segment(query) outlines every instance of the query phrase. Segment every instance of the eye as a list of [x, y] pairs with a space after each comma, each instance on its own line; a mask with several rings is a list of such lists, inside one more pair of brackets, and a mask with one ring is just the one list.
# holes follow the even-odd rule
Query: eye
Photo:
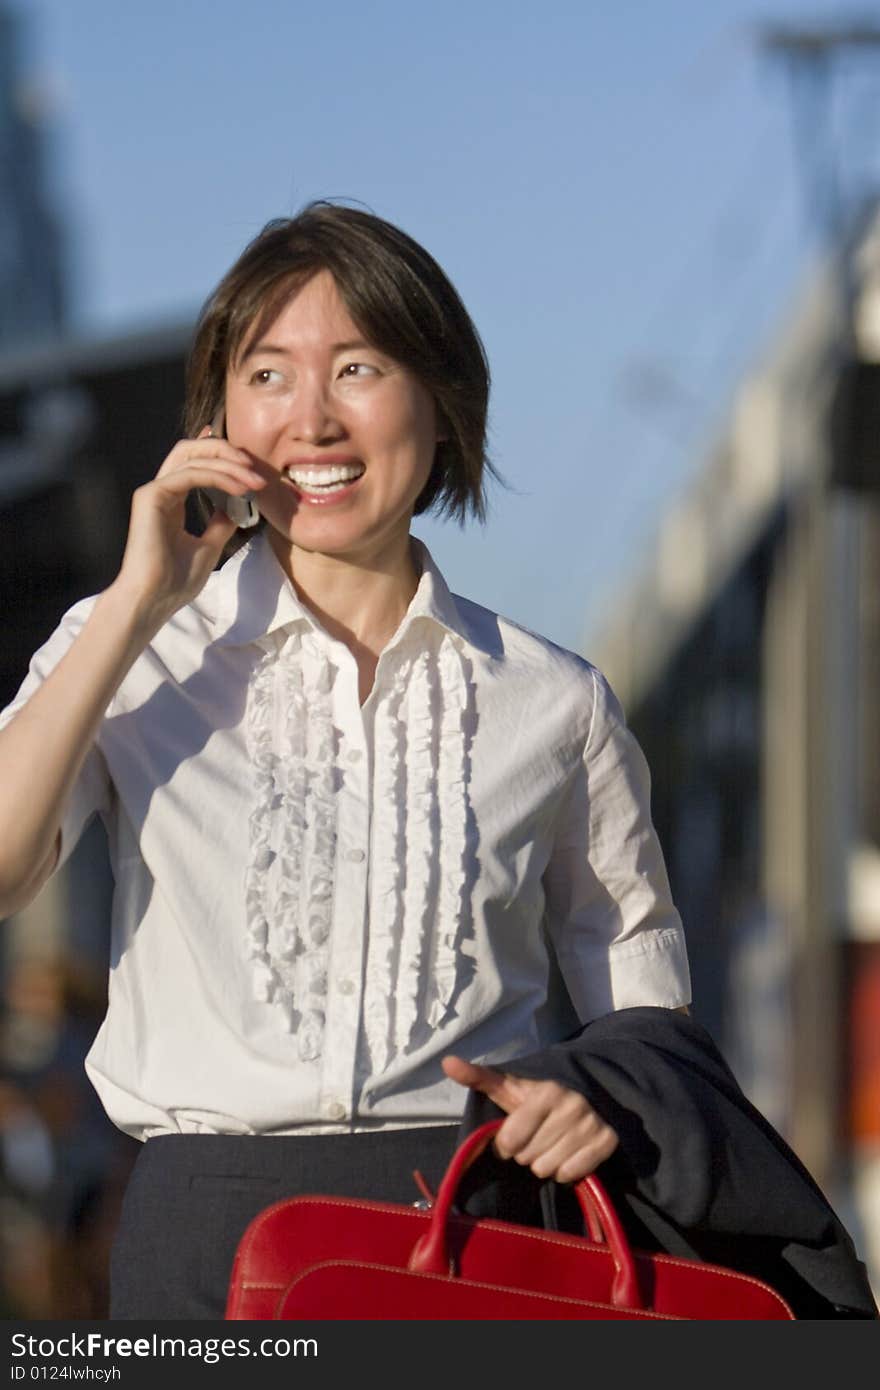
[[250, 378], [250, 383], [258, 385], [265, 385], [270, 384], [272, 380], [277, 380], [281, 378], [281, 373], [274, 369], [266, 368], [261, 368], [253, 372]]
[[339, 375], [344, 378], [355, 379], [362, 376], [369, 375], [374, 375], [378, 373], [378, 368], [370, 364], [359, 362], [351, 362], [345, 364], [341, 369]]

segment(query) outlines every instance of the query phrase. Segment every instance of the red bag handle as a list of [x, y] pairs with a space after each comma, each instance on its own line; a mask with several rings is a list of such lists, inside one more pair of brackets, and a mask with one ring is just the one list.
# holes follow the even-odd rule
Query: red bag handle
[[[501, 1127], [503, 1120], [493, 1120], [481, 1126], [465, 1139], [453, 1156], [441, 1181], [431, 1213], [429, 1228], [414, 1246], [408, 1265], [410, 1271], [448, 1276], [452, 1271], [448, 1248], [447, 1226], [458, 1187], [462, 1178]], [[604, 1232], [615, 1269], [611, 1297], [613, 1306], [637, 1309], [645, 1307], [639, 1287], [631, 1248], [607, 1191], [595, 1175], [589, 1175], [576, 1184], [574, 1189], [590, 1235], [597, 1239], [599, 1222]]]

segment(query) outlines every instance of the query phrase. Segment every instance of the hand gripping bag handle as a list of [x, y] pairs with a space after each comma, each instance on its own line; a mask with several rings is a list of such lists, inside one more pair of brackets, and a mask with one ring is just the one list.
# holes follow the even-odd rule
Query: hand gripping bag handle
[[[453, 1156], [441, 1182], [431, 1212], [429, 1228], [414, 1246], [408, 1265], [411, 1271], [449, 1276], [451, 1268], [447, 1237], [447, 1226], [458, 1187], [464, 1175], [488, 1145], [501, 1126], [503, 1120], [493, 1120], [481, 1126], [465, 1139]], [[616, 1307], [642, 1309], [644, 1302], [639, 1287], [631, 1248], [607, 1191], [595, 1175], [589, 1175], [575, 1185], [575, 1191], [588, 1230], [595, 1239], [600, 1222], [615, 1268], [610, 1301]]]

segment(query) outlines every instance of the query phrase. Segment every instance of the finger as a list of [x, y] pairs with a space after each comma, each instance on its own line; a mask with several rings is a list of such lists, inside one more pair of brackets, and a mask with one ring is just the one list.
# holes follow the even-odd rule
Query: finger
[[215, 508], [203, 529], [199, 538], [203, 545], [213, 546], [221, 549], [237, 528], [237, 523], [224, 511], [220, 508]]
[[509, 1114], [522, 1103], [524, 1082], [494, 1068], [468, 1062], [455, 1056], [450, 1056], [443, 1059], [442, 1066], [446, 1075], [457, 1083], [481, 1092]]
[[566, 1136], [574, 1136], [584, 1140], [589, 1139], [604, 1123], [583, 1095], [556, 1082], [534, 1082], [522, 1106], [505, 1122], [505, 1141], [520, 1162], [531, 1164], [536, 1157]]
[[197, 461], [157, 475], [150, 483], [145, 484], [137, 492], [144, 498], [175, 507], [179, 505], [188, 492], [196, 488], [218, 487], [237, 496], [249, 491], [260, 492], [266, 485], [266, 480], [254, 469], [220, 462], [210, 465]]
[[252, 456], [245, 450], [238, 448], [222, 438], [215, 437], [203, 430], [197, 438], [179, 441], [174, 445], [158, 470], [157, 476], [163, 476], [195, 461], [213, 459], [246, 467], [252, 467]]
[[213, 435], [208, 427], [194, 438], [178, 440], [169, 452], [168, 459], [175, 458], [206, 457], [217, 456], [232, 457], [248, 460], [252, 457], [249, 451], [232, 443], [223, 436]]
[[603, 1126], [601, 1131], [584, 1143], [575, 1144], [571, 1137], [564, 1139], [534, 1160], [529, 1166], [537, 1178], [544, 1180], [551, 1179], [563, 1183], [577, 1182], [594, 1171], [614, 1153], [619, 1141], [615, 1131], [607, 1126]]

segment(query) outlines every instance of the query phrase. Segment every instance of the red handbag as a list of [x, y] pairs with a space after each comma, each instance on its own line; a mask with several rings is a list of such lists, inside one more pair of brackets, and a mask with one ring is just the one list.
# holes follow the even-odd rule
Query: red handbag
[[607, 1191], [593, 1174], [574, 1186], [589, 1235], [576, 1236], [459, 1214], [452, 1207], [461, 1178], [503, 1123], [495, 1119], [476, 1130], [456, 1149], [430, 1210], [376, 1201], [309, 1195], [282, 1200], [264, 1209], [249, 1224], [238, 1246], [231, 1275], [225, 1317], [229, 1320], [299, 1319], [304, 1320], [609, 1320], [622, 1319], [793, 1320], [795, 1315], [782, 1297], [766, 1283], [731, 1269], [694, 1260], [632, 1250]]

